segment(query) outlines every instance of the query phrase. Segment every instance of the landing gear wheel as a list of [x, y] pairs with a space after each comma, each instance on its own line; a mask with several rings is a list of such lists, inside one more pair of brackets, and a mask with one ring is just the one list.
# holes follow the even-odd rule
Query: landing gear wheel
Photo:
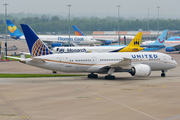
[[87, 77], [90, 78], [98, 78], [98, 75], [96, 74], [91, 73], [90, 75], [89, 73]]
[[110, 80], [114, 80], [116, 78], [114, 77], [116, 76], [109, 75], [105, 76], [105, 79]]
[[165, 77], [164, 69], [163, 71], [162, 69], [161, 77]]
[[57, 71], [53, 71], [53, 73], [57, 73]]

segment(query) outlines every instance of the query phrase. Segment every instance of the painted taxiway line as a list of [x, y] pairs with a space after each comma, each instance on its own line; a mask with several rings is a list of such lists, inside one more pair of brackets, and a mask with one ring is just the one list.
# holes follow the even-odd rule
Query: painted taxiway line
[[82, 90], [82, 91], [90, 93], [98, 96], [110, 101], [118, 104], [130, 109], [137, 112], [149, 117], [154, 119], [157, 120], [161, 120], [157, 118], [145, 113], [140, 111], [136, 109], [126, 105], [122, 103], [116, 101], [112, 99], [111, 99], [99, 94], [86, 90], [79, 88], [75, 88], [81, 90]]

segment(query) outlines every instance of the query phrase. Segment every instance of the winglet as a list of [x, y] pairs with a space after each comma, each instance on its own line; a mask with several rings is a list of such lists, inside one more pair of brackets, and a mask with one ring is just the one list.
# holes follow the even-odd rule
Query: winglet
[[21, 31], [20, 33], [20, 31], [10, 20], [6, 20], [7, 25], [8, 29], [9, 32], [11, 37], [15, 39], [19, 39], [20, 37], [24, 35]]
[[80, 30], [77, 26], [74, 25], [72, 26], [74, 30], [76, 36], [85, 36]]
[[24, 33], [28, 47], [32, 57], [40, 56], [43, 55], [47, 55], [52, 54], [54, 53], [50, 50], [49, 49], [38, 37], [35, 33], [29, 26], [25, 24], [21, 24], [22, 29]]
[[157, 39], [154, 43], [148, 44], [151, 45], [164, 45], [165, 44], [165, 40], [167, 35], [167, 30], [164, 30], [163, 32]]

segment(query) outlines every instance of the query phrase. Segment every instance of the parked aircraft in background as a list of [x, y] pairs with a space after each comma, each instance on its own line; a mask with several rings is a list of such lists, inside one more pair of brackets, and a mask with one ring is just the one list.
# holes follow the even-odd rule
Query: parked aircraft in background
[[[140, 47], [145, 48], [141, 51], [154, 51], [159, 50], [165, 47], [164, 45], [166, 36], [167, 34], [167, 30], [164, 30], [163, 32], [154, 43], [146, 45], [140, 45]], [[107, 45], [110, 47], [117, 47], [122, 45]], [[107, 46], [103, 46], [101, 47], [105, 47]]]
[[[46, 35], [38, 35], [41, 40], [49, 45], [53, 44], [57, 46], [61, 45], [63, 44], [59, 44], [60, 43], [68, 43], [68, 42], [77, 44], [78, 45], [94, 45], [96, 43], [104, 44], [106, 45], [114, 43], [117, 43], [117, 40], [112, 40], [100, 39], [96, 39], [91, 36], [70, 36], [70, 40], [69, 41], [69, 36], [62, 36]], [[6, 20], [6, 21], [8, 28], [10, 34], [12, 38], [17, 39], [25, 39], [24, 34], [20, 32], [20, 31], [10, 20]], [[58, 43], [58, 44], [57, 44], [54, 43]]]
[[141, 40], [142, 36], [142, 32], [139, 32], [130, 43], [129, 45], [124, 45], [113, 47], [115, 46], [97, 46], [89, 47], [91, 46], [75, 47], [54, 47], [53, 50], [54, 51], [57, 53], [80, 53], [85, 52], [83, 53], [91, 52], [89, 53], [100, 52], [135, 52], [140, 51], [144, 49], [143, 47], [140, 47]]
[[175, 40], [173, 41], [180, 40], [180, 37], [178, 36], [174, 37], [171, 37], [167, 39], [172, 41]]
[[[102, 36], [91, 36], [97, 40], [110, 40], [110, 41], [114, 40], [118, 42], [118, 36], [106, 35]], [[74, 30], [76, 36], [87, 36], [83, 34], [83, 32], [76, 26], [74, 25], [72, 26]], [[128, 35], [129, 36], [125, 35], [121, 35], [120, 38], [121, 41], [124, 41], [125, 39], [129, 41], [130, 41], [136, 36], [132, 36]]]
[[165, 41], [167, 34], [167, 30], [164, 30], [160, 36], [156, 39], [157, 40], [152, 43], [145, 45], [141, 45], [139, 46], [144, 48], [143, 52], [144, 51], [154, 51], [159, 50], [165, 48]]
[[[171, 37], [166, 40], [165, 41], [164, 45], [165, 47], [165, 51], [168, 52], [179, 51], [180, 54], [180, 37]], [[155, 41], [145, 41], [147, 42], [142, 42], [141, 48], [142, 47], [144, 47], [142, 46], [150, 43], [150, 45], [155, 43]]]
[[180, 54], [180, 37], [178, 35], [177, 37], [173, 37], [167, 38], [169, 39], [165, 42], [166, 48], [165, 47], [166, 52], [168, 52], [179, 51]]
[[177, 65], [176, 61], [172, 59], [172, 57], [166, 54], [155, 52], [131, 52], [109, 53], [83, 53], [55, 54], [50, 50], [48, 48], [39, 38], [28, 25], [22, 24], [21, 25], [22, 29], [26, 38], [26, 39], [32, 58], [25, 59], [19, 58], [15, 58], [18, 59], [23, 63], [34, 66], [38, 67], [55, 71], [72, 72], [89, 72], [88, 78], [97, 78], [98, 76], [99, 75], [93, 73], [96, 73], [109, 74], [104, 78], [107, 79], [115, 79], [115, 76], [111, 75], [115, 72], [128, 72], [133, 76], [149, 76], [152, 70], [153, 71], [162, 71], [161, 77], [165, 77], [165, 75], [164, 71], [170, 69], [175, 68]]

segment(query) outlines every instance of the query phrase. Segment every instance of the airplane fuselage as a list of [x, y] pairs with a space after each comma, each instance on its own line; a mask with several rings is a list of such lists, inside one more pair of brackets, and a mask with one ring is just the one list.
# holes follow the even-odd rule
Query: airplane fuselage
[[[54, 54], [43, 56], [35, 57], [41, 59], [45, 61], [46, 62], [40, 63], [32, 62], [31, 59], [26, 59], [25, 63], [34, 66], [46, 69], [65, 72], [80, 72], [99, 73], [107, 73], [108, 71], [108, 66], [106, 69], [106, 66], [117, 63], [117, 62], [121, 61], [125, 58], [127, 58], [131, 59], [132, 63], [133, 66], [139, 64], [145, 64], [150, 66], [152, 71], [164, 70], [171, 69], [177, 66], [177, 65], [176, 61], [172, 59], [169, 55], [161, 53], [155, 52], [131, 52], [127, 53], [125, 52], [123, 53], [87, 53], [83, 54], [83, 53], [63, 54]], [[121, 67], [116, 67], [118, 68], [115, 68], [115, 72], [127, 72], [126, 70], [119, 68]]]
[[[94, 39], [95, 38], [93, 38], [89, 36], [70, 36], [70, 42], [69, 40], [69, 36], [54, 36], [50, 35], [52, 36], [46, 35], [38, 35], [38, 36], [42, 41], [47, 43], [50, 44], [58, 42], [60, 43], [64, 43], [73, 42], [78, 45], [93, 45], [95, 43], [103, 43], [99, 41]], [[19, 38], [21, 39], [25, 39], [25, 37], [23, 36], [21, 37]]]

